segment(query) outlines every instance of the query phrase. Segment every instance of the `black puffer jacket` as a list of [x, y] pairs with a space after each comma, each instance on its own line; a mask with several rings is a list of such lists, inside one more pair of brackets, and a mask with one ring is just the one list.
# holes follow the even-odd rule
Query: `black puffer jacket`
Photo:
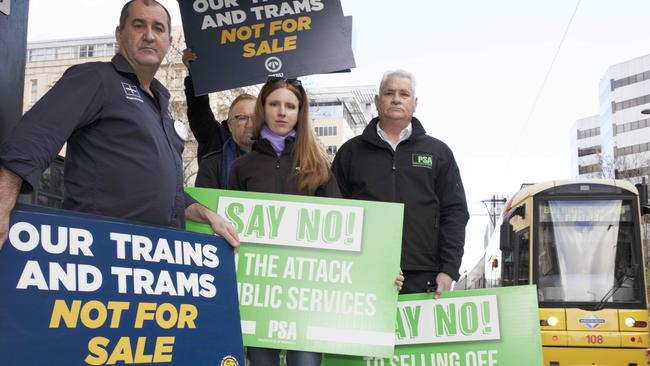
[[377, 135], [377, 124], [379, 119], [375, 117], [365, 129], [362, 135], [349, 140], [338, 150], [332, 168], [344, 198], [405, 203], [401, 264], [401, 268], [406, 271], [417, 270], [443, 272], [458, 280], [461, 261], [464, 249], [465, 227], [469, 217], [464, 190], [459, 171], [451, 150], [442, 142], [427, 135], [421, 124], [416, 118], [412, 119], [412, 135], [398, 145], [395, 151]]
[[[310, 195], [307, 191], [297, 189], [298, 170], [293, 165], [291, 154], [294, 143], [294, 137], [287, 137], [284, 152], [278, 157], [270, 142], [264, 138], [254, 143], [251, 152], [235, 160], [232, 166], [229, 181], [229, 189], [245, 191], [288, 194], [301, 195]], [[322, 197], [341, 198], [341, 193], [334, 177], [331, 173], [328, 181], [319, 187], [313, 195]]]

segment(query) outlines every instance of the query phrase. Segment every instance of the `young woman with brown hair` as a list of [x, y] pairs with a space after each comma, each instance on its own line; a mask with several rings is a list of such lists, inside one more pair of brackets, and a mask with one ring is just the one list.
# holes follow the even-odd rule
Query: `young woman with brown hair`
[[[258, 97], [255, 108], [255, 119], [253, 127], [253, 137], [255, 141], [251, 152], [234, 161], [230, 175], [229, 184], [230, 189], [259, 192], [294, 194], [337, 198], [341, 196], [337, 183], [330, 170], [330, 163], [326, 154], [316, 140], [309, 116], [309, 101], [305, 92], [299, 81], [294, 79], [271, 78], [263, 87]], [[280, 365], [280, 350], [254, 347], [248, 347], [247, 353], [251, 366], [263, 366]], [[287, 366], [320, 366], [322, 353], [299, 351], [287, 351]]]

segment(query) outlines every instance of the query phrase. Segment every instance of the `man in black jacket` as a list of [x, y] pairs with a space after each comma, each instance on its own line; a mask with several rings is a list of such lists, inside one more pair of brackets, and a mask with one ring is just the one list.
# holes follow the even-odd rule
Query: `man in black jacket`
[[253, 122], [256, 98], [249, 94], [240, 94], [233, 102], [229, 110], [227, 123], [232, 135], [223, 145], [219, 150], [207, 154], [200, 160], [199, 167], [195, 183], [196, 187], [227, 189], [231, 166], [235, 159], [243, 155], [251, 150]]
[[[221, 149], [224, 143], [230, 138], [231, 134], [226, 121], [221, 122], [217, 121], [211, 109], [208, 95], [196, 96], [191, 75], [187, 75], [184, 82], [187, 105], [187, 115], [190, 128], [198, 144], [197, 151], [197, 158], [200, 163], [207, 155]], [[183, 50], [182, 61], [189, 71], [191, 61], [192, 62], [198, 57], [190, 48]]]
[[338, 151], [334, 160], [332, 170], [338, 182], [342, 195], [346, 198], [405, 203], [401, 264], [405, 279], [401, 293], [413, 293], [435, 291], [438, 296], [443, 291], [449, 290], [453, 281], [459, 278], [459, 269], [464, 249], [465, 227], [469, 218], [464, 190], [458, 168], [450, 148], [439, 140], [427, 135], [419, 120], [413, 117], [417, 104], [414, 76], [406, 71], [399, 70], [387, 72], [383, 77], [375, 101], [379, 116], [371, 121], [362, 134], [346, 142]]

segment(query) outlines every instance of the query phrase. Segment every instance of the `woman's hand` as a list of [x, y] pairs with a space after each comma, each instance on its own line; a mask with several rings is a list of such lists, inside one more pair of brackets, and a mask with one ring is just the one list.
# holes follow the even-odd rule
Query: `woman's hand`
[[402, 288], [404, 281], [405, 278], [404, 278], [402, 270], [400, 269], [399, 273], [396, 278], [395, 281], [395, 285], [398, 292], [399, 292], [403, 289]]

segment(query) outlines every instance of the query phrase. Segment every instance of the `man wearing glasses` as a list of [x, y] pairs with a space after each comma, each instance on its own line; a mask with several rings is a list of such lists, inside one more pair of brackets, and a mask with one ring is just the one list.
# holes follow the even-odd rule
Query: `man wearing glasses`
[[235, 159], [250, 151], [252, 143], [252, 132], [255, 102], [257, 98], [248, 94], [240, 94], [233, 102], [229, 110], [227, 124], [232, 136], [226, 140], [221, 149], [208, 154], [201, 159], [195, 183], [196, 187], [227, 189], [230, 170], [232, 164]]

